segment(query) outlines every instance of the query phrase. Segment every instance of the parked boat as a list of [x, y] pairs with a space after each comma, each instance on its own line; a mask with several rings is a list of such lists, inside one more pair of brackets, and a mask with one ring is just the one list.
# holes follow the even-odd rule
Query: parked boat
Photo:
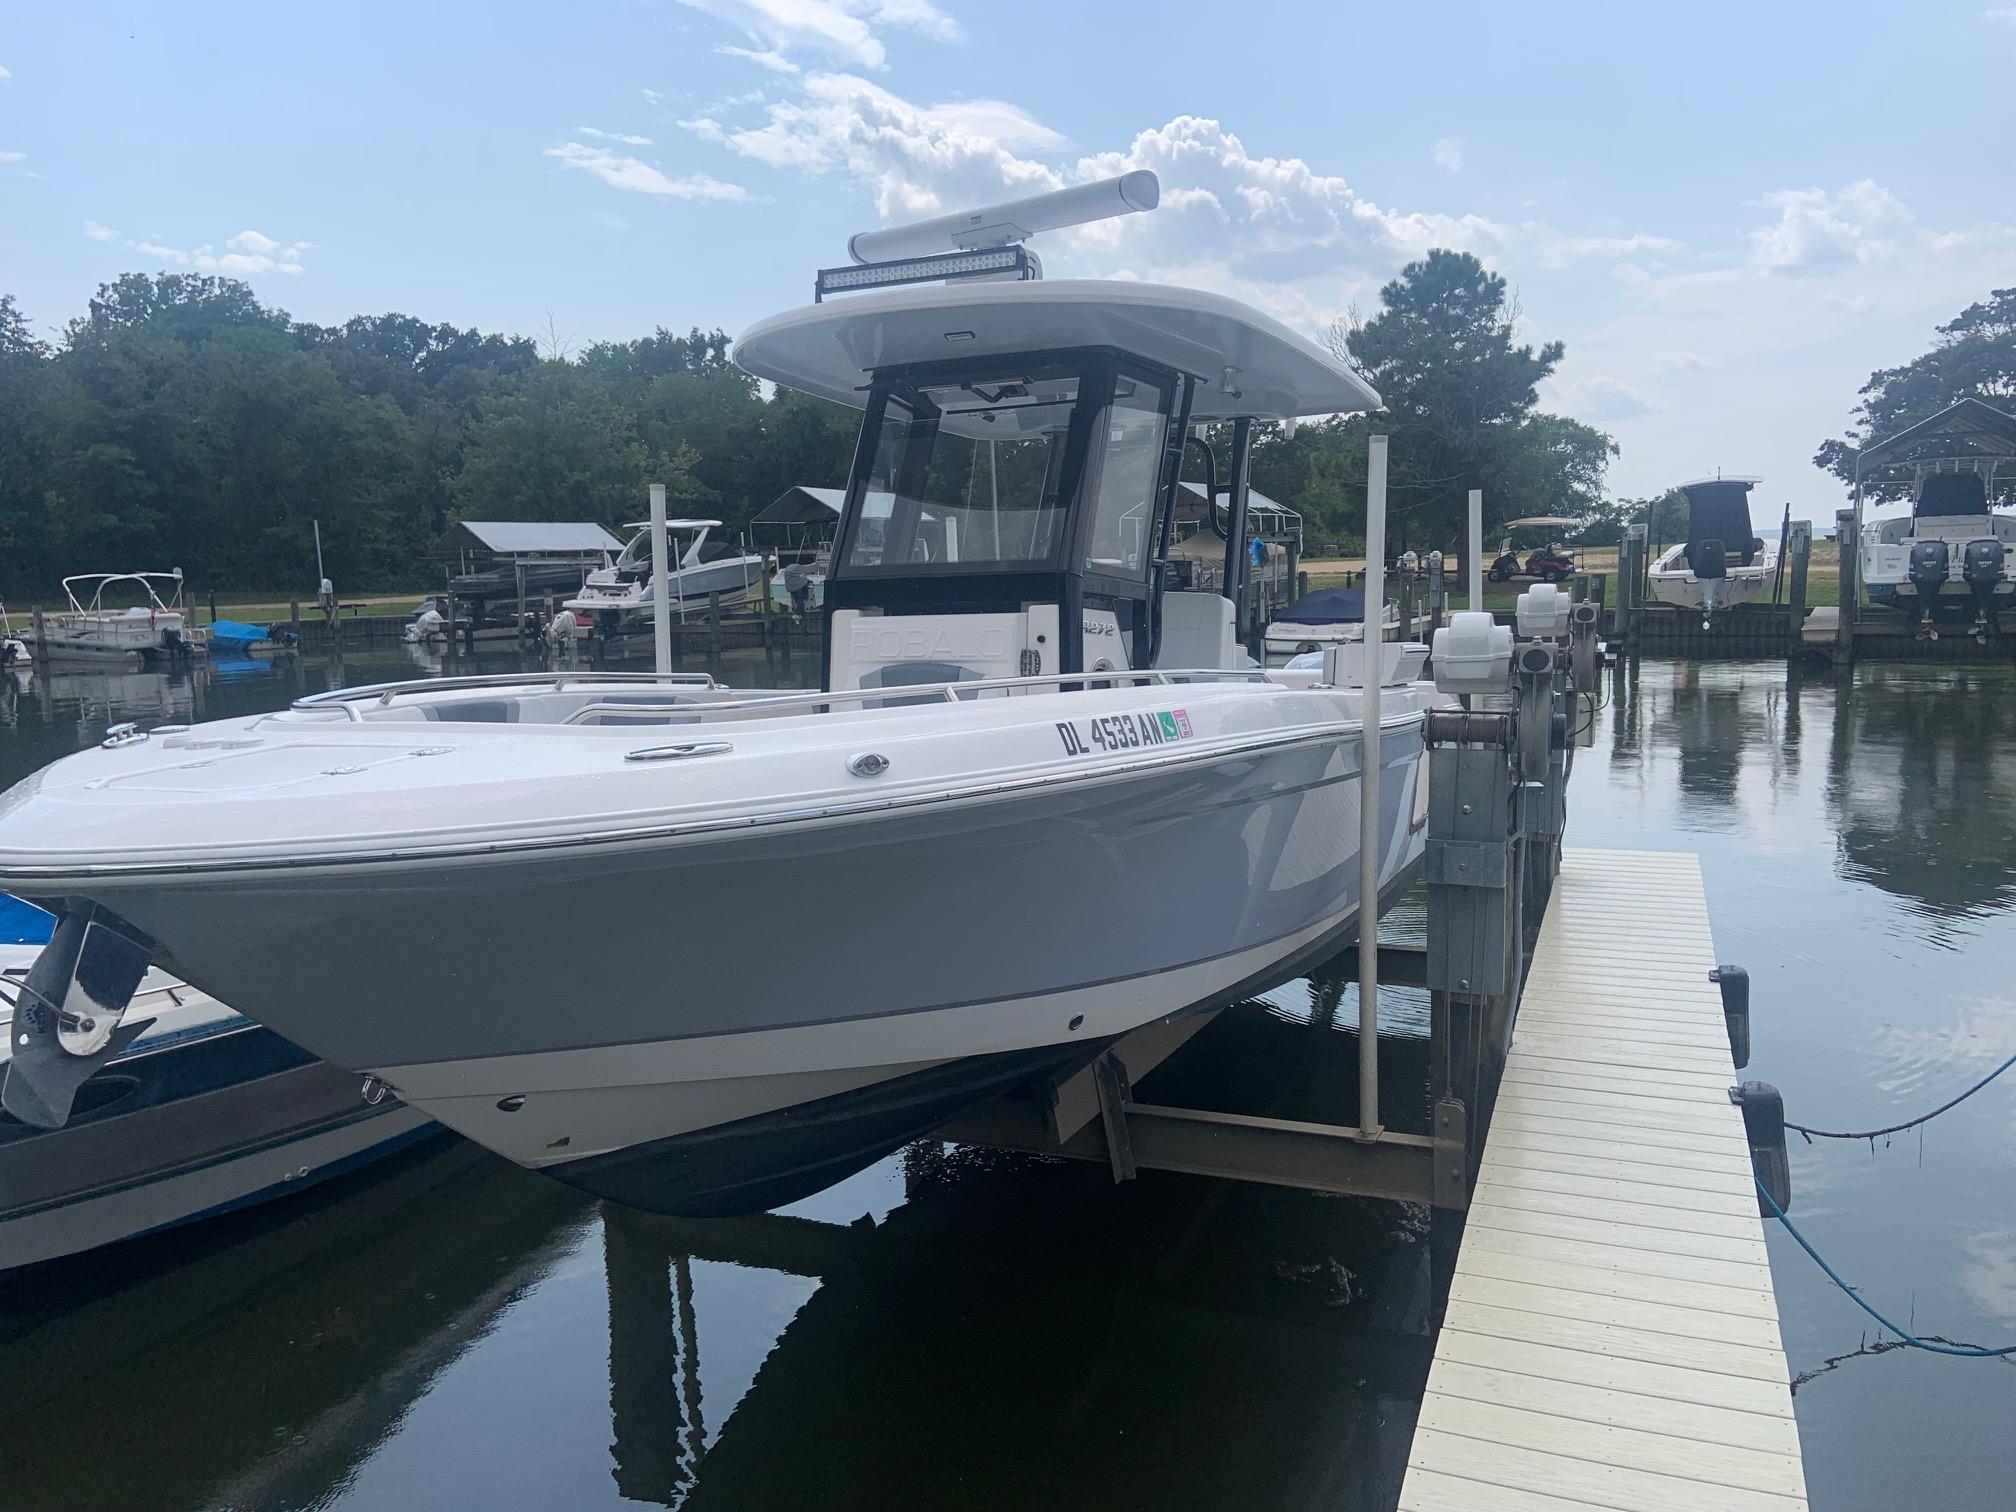
[[1719, 474], [1679, 484], [1689, 507], [1685, 539], [1657, 556], [1648, 570], [1648, 589], [1654, 600], [1701, 612], [1705, 624], [1715, 612], [1769, 600], [1777, 573], [1779, 545], [1756, 537], [1749, 514], [1748, 495], [1762, 478]]
[[[182, 602], [183, 578], [179, 568], [166, 573], [81, 574], [62, 580], [69, 610], [44, 616], [41, 644], [50, 660], [120, 663], [186, 660], [206, 650], [204, 634], [186, 623]], [[121, 607], [106, 603], [108, 590], [116, 600], [122, 590], [138, 592], [144, 602]]]
[[[0, 801], [0, 882], [69, 900], [58, 933], [72, 948], [38, 962], [35, 990], [116, 1022], [134, 965], [153, 954], [335, 1065], [379, 1076], [417, 1107], [517, 1161], [619, 1203], [697, 1216], [773, 1207], [820, 1189], [1032, 1075], [1083, 1064], [1140, 1026], [1283, 982], [1355, 938], [1359, 914], [1360, 772], [1382, 767], [1375, 845], [1382, 891], [1409, 885], [1423, 853], [1425, 683], [1386, 687], [1376, 751], [1362, 749], [1362, 692], [1306, 674], [1247, 672], [1233, 634], [1239, 572], [1217, 593], [1166, 591], [1165, 562], [1185, 435], [1193, 423], [1232, 427], [1229, 561], [1239, 563], [1255, 420], [1376, 408], [1364, 379], [1264, 314], [1216, 294], [1137, 282], [1039, 281], [1020, 246], [956, 261], [1021, 279], [918, 285], [913, 261], [844, 271], [861, 292], [763, 320], [735, 345], [752, 376], [866, 410], [827, 586], [823, 692], [747, 696], [700, 675], [565, 673], [437, 680], [317, 693], [281, 712], [152, 737], [136, 730], [42, 771]], [[21, 1117], [60, 1123], [78, 1070], [100, 1052], [46, 1030], [18, 1048], [3, 1099]], [[771, 900], [784, 874], [819, 903], [780, 952]], [[1153, 205], [1152, 174], [1090, 190]], [[583, 969], [596, 938], [639, 947]]]
[[297, 642], [292, 631], [271, 626], [253, 624], [232, 620], [218, 619], [203, 628], [214, 654], [239, 657], [273, 652], [289, 648]]
[[[764, 558], [732, 542], [709, 540], [712, 531], [721, 527], [720, 520], [676, 519], [665, 522], [676, 565], [667, 574], [666, 592], [674, 615], [705, 608], [717, 594], [723, 610], [747, 605], [752, 590], [760, 591]], [[562, 606], [586, 618], [593, 628], [606, 636], [626, 631], [647, 633], [658, 591], [652, 580], [652, 541], [648, 522], [635, 522], [625, 527], [637, 531], [614, 563], [590, 574], [576, 596], [567, 599]]]
[[[437, 1128], [430, 1119], [354, 1073], [335, 1069], [202, 992], [150, 967], [135, 987], [131, 1013], [146, 1026], [79, 1087], [66, 1125], [49, 1130], [0, 1113], [0, 1270], [53, 1259], [289, 1194], [393, 1152]], [[21, 899], [0, 895], [0, 1036], [11, 1046], [32, 968], [48, 942], [54, 919]], [[0, 1045], [0, 1077], [9, 1076], [7, 1045]], [[89, 1034], [80, 1021], [64, 1032]]]
[[27, 642], [18, 636], [8, 616], [4, 603], [0, 603], [0, 668], [26, 665], [32, 658]]
[[[1297, 655], [1321, 651], [1330, 646], [1361, 641], [1364, 635], [1364, 590], [1348, 588], [1324, 588], [1307, 594], [1282, 610], [1265, 628], [1263, 646], [1271, 665]], [[1383, 605], [1381, 639], [1389, 639], [1397, 633], [1399, 621], [1396, 606], [1389, 602]]]
[[[1993, 507], [2016, 502], [2010, 483], [2016, 472], [2016, 417], [1968, 398], [1906, 430], [1871, 444], [1857, 455], [1856, 511], [1861, 581], [1871, 601], [1904, 614], [1918, 625], [1921, 637], [1937, 638], [1937, 625], [1972, 622], [1972, 632], [1982, 640], [1999, 627], [1999, 615], [2016, 601], [2010, 561], [2016, 554], [2016, 513]], [[1866, 520], [1864, 488], [1876, 490], [1878, 500], [1908, 486], [1909, 513]]]

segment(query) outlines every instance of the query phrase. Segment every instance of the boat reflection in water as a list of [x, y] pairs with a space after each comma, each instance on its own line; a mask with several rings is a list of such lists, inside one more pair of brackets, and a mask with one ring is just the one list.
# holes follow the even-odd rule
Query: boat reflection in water
[[1843, 875], [1912, 902], [1921, 916], [1950, 923], [1985, 920], [2007, 910], [2016, 899], [2016, 850], [2009, 846], [2007, 816], [2016, 812], [2016, 683], [2008, 668], [1932, 669], [1872, 664], [1858, 669], [1854, 695], [1836, 701], [1827, 794]]
[[[35, 1487], [37, 1509], [590, 1506], [950, 1508], [1019, 1506], [1388, 1508], [1396, 1495], [1430, 1354], [1425, 1216], [1396, 1206], [1154, 1174], [1117, 1190], [1104, 1169], [925, 1143], [783, 1213], [723, 1221], [657, 1218], [605, 1205], [461, 1146], [291, 1209], [293, 1220], [223, 1226], [202, 1244], [130, 1247], [9, 1320], [0, 1360], [15, 1378], [48, 1380], [48, 1389], [0, 1410], [12, 1485]], [[1213, 1095], [1214, 1066], [1258, 1075], [1270, 1107], [1301, 1114], [1354, 1083], [1352, 1035], [1331, 1025], [1342, 985], [1294, 984], [1272, 1007], [1231, 1010], [1197, 1040], [1155, 1096]], [[118, 1453], [79, 1453], [75, 1432], [123, 1381], [143, 1385], [118, 1423]], [[1426, 1081], [1400, 1039], [1394, 1074]], [[0, 1306], [27, 1306], [29, 1292], [0, 1293]]]

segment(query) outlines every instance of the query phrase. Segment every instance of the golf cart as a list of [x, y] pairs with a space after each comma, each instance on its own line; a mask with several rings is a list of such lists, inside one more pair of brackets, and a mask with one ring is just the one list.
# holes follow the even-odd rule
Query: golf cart
[[[1486, 573], [1491, 582], [1505, 582], [1520, 576], [1531, 577], [1542, 582], [1559, 583], [1575, 571], [1574, 558], [1552, 533], [1576, 527], [1580, 522], [1574, 518], [1539, 516], [1507, 520], [1500, 553]], [[1514, 546], [1514, 534], [1523, 530], [1544, 530], [1548, 533], [1523, 561]]]

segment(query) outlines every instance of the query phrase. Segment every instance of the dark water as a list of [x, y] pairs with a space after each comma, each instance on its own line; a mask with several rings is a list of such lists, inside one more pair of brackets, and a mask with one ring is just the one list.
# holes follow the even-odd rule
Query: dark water
[[[285, 1203], [0, 1282], [0, 1509], [539, 1507], [1385, 1509], [1393, 1506], [1432, 1349], [1423, 1218], [1394, 1206], [1155, 1174], [1118, 1189], [1098, 1169], [920, 1145], [779, 1217], [699, 1224], [630, 1215], [448, 1141]], [[1846, 697], [1829, 678], [1789, 692], [1781, 666], [1647, 663], [1618, 686], [1572, 784], [1571, 842], [1702, 852], [1720, 954], [1756, 977], [1754, 1065], [1800, 1121], [1861, 1128], [1921, 1111], [2016, 1047], [2016, 681], [2002, 675], [1865, 671]], [[2016, 1340], [2016, 1089], [1997, 1086], [1908, 1140], [1795, 1150], [1796, 1218], [1870, 1297], [1955, 1340]], [[1815, 1508], [2009, 1507], [2016, 1369], [1863, 1347], [1874, 1334], [1781, 1234], [1771, 1240]], [[1144, 1086], [1144, 1097], [1306, 1118], [1355, 1117], [1355, 1009], [1344, 985], [1319, 977], [1224, 1016]], [[0, 686], [0, 781], [98, 737], [108, 719], [213, 717], [271, 707], [303, 691], [422, 672], [398, 651], [368, 659]], [[1390, 1122], [1419, 1127], [1427, 1013], [1419, 995], [1396, 990], [1382, 1008]], [[813, 665], [766, 662], [759, 651], [715, 669], [740, 684], [804, 682]]]

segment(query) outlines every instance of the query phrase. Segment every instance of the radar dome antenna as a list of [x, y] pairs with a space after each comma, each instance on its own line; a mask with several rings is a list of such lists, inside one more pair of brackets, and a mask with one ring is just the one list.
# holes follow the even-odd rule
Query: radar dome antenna
[[858, 233], [849, 239], [848, 252], [858, 265], [1015, 245], [1041, 232], [1064, 229], [1122, 215], [1151, 210], [1159, 204], [1159, 180], [1151, 170], [1137, 170], [1113, 178], [900, 226]]

